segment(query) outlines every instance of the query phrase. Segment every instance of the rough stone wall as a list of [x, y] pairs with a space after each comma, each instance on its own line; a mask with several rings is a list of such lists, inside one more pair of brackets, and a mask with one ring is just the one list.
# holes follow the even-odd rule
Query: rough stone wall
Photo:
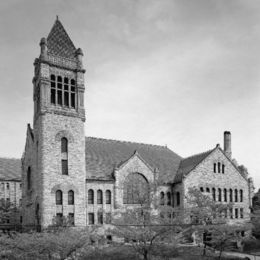
[[[35, 216], [35, 201], [38, 195], [39, 190], [38, 173], [36, 161], [36, 150], [35, 143], [32, 139], [29, 132], [29, 129], [27, 129], [27, 134], [25, 150], [23, 159], [22, 160], [22, 216], [23, 220], [22, 224], [25, 226], [34, 226], [36, 221]], [[29, 166], [31, 169], [31, 187], [32, 188], [28, 189], [27, 182], [27, 173]]]
[[[218, 149], [216, 149], [193, 170], [185, 177], [183, 182], [184, 188], [184, 193], [187, 197], [189, 187], [195, 187], [199, 188], [203, 186], [204, 190], [209, 187], [210, 191], [209, 196], [212, 196], [212, 189], [215, 188], [216, 190], [216, 201], [218, 201], [218, 188], [222, 189], [222, 203], [224, 203], [224, 189], [228, 189], [227, 196], [227, 202], [229, 202], [229, 189], [233, 189], [233, 200], [234, 204], [233, 209], [233, 220], [229, 219], [231, 223], [248, 221], [250, 212], [249, 207], [248, 182], [238, 171], [226, 156]], [[213, 164], [219, 162], [225, 165], [225, 173], [214, 173], [213, 168]], [[240, 210], [238, 219], [235, 218], [235, 208], [243, 208], [244, 214], [244, 218], [240, 218]], [[240, 196], [239, 191], [241, 188], [243, 191], [243, 202], [240, 202]], [[234, 202], [235, 200], [235, 189], [239, 190], [238, 191], [238, 202]], [[185, 208], [189, 206], [186, 199], [184, 199]]]
[[[85, 205], [85, 144], [84, 125], [81, 119], [67, 116], [46, 113], [45, 115], [41, 116], [41, 127], [38, 131], [41, 133], [39, 137], [41, 168], [41, 175], [42, 189], [41, 222], [43, 226], [51, 225], [54, 216], [62, 210], [64, 217], [69, 213], [74, 213], [76, 226], [84, 226], [86, 222]], [[68, 175], [62, 175], [61, 168], [61, 161], [62, 157], [61, 152], [61, 138], [65, 136], [68, 140]], [[60, 189], [63, 193], [63, 207], [56, 206], [55, 197], [55, 192]], [[71, 188], [74, 192], [74, 198], [75, 204], [73, 208], [68, 204], [67, 195]]]
[[[96, 181], [91, 181], [86, 183], [86, 225], [89, 225], [88, 213], [94, 213], [94, 225], [98, 225], [98, 212], [103, 212], [103, 214], [104, 226], [106, 223], [106, 213], [110, 213], [111, 215], [112, 220], [113, 222], [114, 204], [115, 197], [114, 192], [114, 182]], [[94, 204], [89, 204], [88, 201], [88, 190], [90, 190], [91, 188], [94, 192]], [[103, 203], [101, 204], [97, 204], [97, 191], [101, 189], [103, 196]], [[111, 204], [106, 204], [106, 192], [108, 189], [111, 193]]]
[[4, 201], [9, 200], [10, 202], [11, 203], [18, 207], [19, 207], [20, 203], [21, 195], [21, 182], [19, 181], [15, 181], [9, 180], [11, 181], [1, 181], [0, 186], [0, 200], [3, 199]]
[[6, 181], [2, 180], [0, 184], [0, 200], [2, 200], [6, 202], [8, 202], [8, 201], [18, 209], [17, 214], [14, 216], [10, 216], [9, 221], [9, 223], [14, 224], [18, 224], [20, 220], [21, 198], [21, 181], [15, 181], [9, 180], [11, 181]]

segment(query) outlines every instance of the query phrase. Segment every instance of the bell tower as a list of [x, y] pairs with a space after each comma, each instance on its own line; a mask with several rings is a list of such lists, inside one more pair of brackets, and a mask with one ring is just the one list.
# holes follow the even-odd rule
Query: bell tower
[[34, 64], [33, 91], [34, 109], [33, 128], [35, 148], [35, 172], [33, 177], [37, 180], [37, 188], [33, 189], [35, 193], [35, 199], [34, 203], [37, 210], [37, 224], [45, 227], [52, 224], [54, 219], [62, 221], [64, 217], [69, 218], [75, 226], [81, 226], [86, 225], [85, 198], [85, 141], [84, 124], [85, 120], [84, 97], [85, 86], [84, 85], [84, 75], [85, 71], [82, 62], [83, 53], [80, 48], [76, 49], [73, 43], [58, 18], [55, 22], [47, 38], [42, 38], [40, 42], [40, 53], [39, 58], [36, 58]]

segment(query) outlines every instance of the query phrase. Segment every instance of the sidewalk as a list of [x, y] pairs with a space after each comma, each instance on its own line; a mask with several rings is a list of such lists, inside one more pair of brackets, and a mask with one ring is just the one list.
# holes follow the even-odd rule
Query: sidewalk
[[243, 258], [243, 257], [245, 258], [247, 257], [251, 260], [260, 260], [260, 256], [243, 253], [235, 252], [223, 252], [223, 255], [226, 256], [237, 256]]

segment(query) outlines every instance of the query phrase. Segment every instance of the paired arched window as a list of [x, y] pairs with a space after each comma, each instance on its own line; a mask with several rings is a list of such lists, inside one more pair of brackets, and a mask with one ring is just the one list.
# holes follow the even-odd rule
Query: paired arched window
[[233, 190], [231, 189], [229, 190], [230, 200], [229, 198], [230, 202], [233, 202]]
[[176, 195], [176, 203], [178, 207], [180, 204], [180, 192], [177, 192]]
[[111, 191], [110, 190], [106, 190], [105, 197], [106, 195], [106, 204], [111, 204]]
[[149, 199], [149, 186], [148, 182], [144, 176], [138, 173], [130, 173], [126, 178], [123, 189], [123, 203], [126, 204], [140, 204], [147, 203]]
[[240, 202], [243, 202], [243, 191], [244, 190], [240, 189]]
[[224, 201], [227, 202], [227, 189], [224, 189]]
[[221, 171], [221, 164], [222, 163], [218, 162], [218, 173], [222, 172]]
[[235, 202], [238, 202], [238, 191], [239, 190], [235, 189]]
[[62, 174], [64, 175], [68, 175], [68, 142], [67, 138], [63, 137], [62, 139], [61, 137], [61, 156], [62, 154], [61, 162]]
[[218, 190], [218, 201], [222, 201], [222, 191], [219, 187]]
[[31, 167], [28, 167], [27, 174], [27, 190], [30, 190], [31, 188]]
[[167, 192], [167, 205], [169, 205], [170, 207], [171, 203], [171, 193], [169, 192]]
[[62, 205], [63, 201], [62, 196], [62, 191], [61, 190], [57, 190], [56, 193], [56, 205]]
[[68, 205], [74, 205], [74, 191], [72, 190], [71, 189], [68, 193]]
[[75, 95], [76, 91], [75, 88], [76, 84], [74, 79], [69, 80], [67, 77], [62, 78], [61, 76], [56, 76], [52, 74], [51, 77], [51, 103], [55, 105], [57, 105], [74, 108], [76, 103], [75, 100]]
[[88, 204], [94, 204], [94, 191], [91, 189], [89, 189], [88, 192]]
[[160, 192], [160, 205], [164, 205], [165, 201], [164, 203], [164, 192]]
[[103, 194], [102, 190], [98, 190], [97, 193], [97, 204], [103, 204]]
[[215, 202], [216, 200], [216, 189], [214, 188], [212, 188], [212, 197]]

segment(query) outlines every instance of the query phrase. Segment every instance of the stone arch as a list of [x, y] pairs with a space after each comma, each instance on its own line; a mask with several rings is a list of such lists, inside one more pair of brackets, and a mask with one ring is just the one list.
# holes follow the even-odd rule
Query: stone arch
[[149, 199], [149, 183], [147, 179], [143, 174], [136, 172], [132, 173], [129, 173], [125, 179], [124, 181], [123, 188], [123, 203], [126, 204], [140, 204], [147, 203]]
[[55, 136], [55, 141], [58, 142], [64, 137], [67, 139], [69, 143], [74, 142], [74, 139], [72, 135], [69, 131], [65, 130], [62, 130], [58, 132]]
[[62, 192], [67, 194], [70, 190], [73, 190], [74, 192], [74, 194], [79, 194], [79, 191], [77, 187], [73, 184], [63, 183], [65, 184], [61, 183], [63, 184], [58, 184], [52, 187], [51, 192], [52, 193], [54, 194], [57, 190], [61, 190]]

